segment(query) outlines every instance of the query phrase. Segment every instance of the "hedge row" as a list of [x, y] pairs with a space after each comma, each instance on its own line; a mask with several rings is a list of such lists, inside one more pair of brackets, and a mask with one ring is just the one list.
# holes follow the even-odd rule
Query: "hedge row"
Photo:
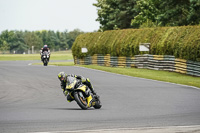
[[[133, 29], [117, 30], [101, 32], [89, 33], [79, 35], [76, 39], [74, 43], [72, 48], [73, 56], [80, 58], [89, 55], [91, 56], [95, 54], [100, 54], [104, 55], [109, 54], [112, 56], [132, 56], [141, 54], [145, 53], [139, 51], [139, 43], [151, 43], [150, 48], [150, 52], [147, 54], [158, 55], [173, 55], [177, 58], [195, 61], [200, 61], [200, 26], [184, 26], [182, 27], [161, 27], [155, 28], [137, 29]], [[81, 48], [85, 47], [88, 49], [88, 53], [81, 53]]]

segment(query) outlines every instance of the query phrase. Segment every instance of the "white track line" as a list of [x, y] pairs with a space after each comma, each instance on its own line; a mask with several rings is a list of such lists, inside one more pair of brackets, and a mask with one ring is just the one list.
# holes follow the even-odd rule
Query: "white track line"
[[84, 130], [68, 131], [58, 131], [36, 132], [30, 132], [33, 133], [200, 133], [200, 125], [194, 125], [192, 126], [175, 126], [159, 127], [150, 127], [134, 128], [123, 128], [109, 129], [105, 129], [89, 130]]

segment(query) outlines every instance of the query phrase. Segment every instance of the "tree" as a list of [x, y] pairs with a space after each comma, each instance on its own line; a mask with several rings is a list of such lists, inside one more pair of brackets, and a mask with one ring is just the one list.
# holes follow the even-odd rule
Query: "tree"
[[53, 50], [66, 50], [66, 48], [71, 49], [73, 43], [78, 35], [79, 35], [85, 32], [83, 32], [78, 29], [76, 29], [70, 32], [67, 31], [67, 30], [63, 32], [46, 31], [47, 30], [31, 32], [29, 31], [7, 31], [9, 30], [3, 31], [0, 35], [0, 50], [6, 51], [4, 50], [10, 50], [10, 52], [14, 51], [17, 53], [22, 53], [28, 50], [32, 50], [31, 49], [33, 45], [35, 50], [41, 50], [39, 49], [43, 47], [43, 45], [46, 45]]
[[97, 3], [93, 4], [93, 5], [97, 7], [98, 13], [98, 17], [95, 21], [99, 21], [101, 25], [100, 27], [100, 31], [111, 30], [115, 29], [138, 28], [144, 27], [167, 26], [176, 26], [191, 25], [195, 25], [200, 23], [200, 0], [164, 0], [166, 1], [160, 0], [97, 0]]
[[101, 31], [117, 29], [120, 29], [131, 28], [131, 21], [137, 14], [136, 9], [135, 11], [136, 0], [97, 0], [97, 4], [92, 4], [97, 7], [98, 13], [98, 19], [97, 17], [96, 21], [99, 21], [101, 25], [100, 28]]
[[4, 50], [10, 50], [11, 46], [12, 48], [13, 43], [15, 40], [14, 39], [14, 35], [15, 35], [14, 31], [10, 31], [6, 30], [2, 32], [0, 36], [0, 40], [1, 44], [0, 42], [0, 48]]
[[28, 47], [30, 50], [32, 47], [33, 45], [35, 49], [39, 50], [41, 47], [42, 42], [41, 38], [37, 36], [34, 32], [30, 32], [26, 31], [24, 37], [24, 41], [25, 43]]
[[119, 27], [121, 29], [131, 28], [131, 21], [138, 13], [135, 7], [136, 5], [136, 0], [117, 0], [118, 8], [120, 10], [116, 10], [115, 15], [116, 13], [116, 23], [117, 27]]
[[20, 31], [15, 31], [14, 37], [14, 41], [13, 41], [11, 46], [10, 47], [10, 51], [15, 51], [15, 53], [22, 53], [28, 50], [28, 46], [25, 44], [24, 39], [24, 32]]
[[138, 15], [134, 17], [135, 18], [131, 20], [131, 24], [134, 28], [138, 28], [142, 26], [140, 25], [146, 25], [145, 28], [146, 26], [149, 27], [154, 27], [157, 23], [158, 25], [158, 21], [157, 18], [159, 14], [159, 11], [157, 7], [156, 6], [157, 4], [156, 3], [160, 0], [139, 0], [141, 1], [137, 1], [137, 5], [135, 6], [138, 13]]
[[190, 10], [187, 20], [188, 18], [188, 23], [192, 25], [200, 24], [200, 0], [190, 0]]
[[78, 29], [74, 29], [73, 31], [69, 32], [67, 38], [67, 43], [70, 50], [71, 48], [73, 44], [73, 43], [78, 35], [85, 33], [83, 32]]
[[9, 46], [7, 42], [5, 41], [0, 41], [2, 45], [1, 44], [0, 50], [4, 52], [2, 53], [5, 53], [5, 51], [9, 50]]
[[158, 16], [158, 21], [162, 23], [160, 24], [163, 26], [177, 26], [188, 25], [187, 18], [189, 14], [190, 2], [190, 0], [166, 0], [161, 2], [160, 1], [160, 6], [158, 7], [160, 11], [160, 14]]
[[105, 30], [113, 29], [114, 25], [113, 22], [112, 22], [115, 16], [112, 15], [114, 11], [115, 3], [113, 3], [112, 7], [108, 4], [108, 0], [97, 0], [97, 3], [96, 4], [92, 4], [97, 7], [98, 13], [98, 19], [97, 17], [96, 21], [99, 21], [101, 25], [100, 28], [100, 30], [104, 31]]
[[67, 31], [59, 33], [59, 38], [58, 36], [59, 40], [59, 45], [58, 45], [61, 50], [64, 50], [69, 49], [69, 45], [67, 44], [68, 32], [69, 31]]

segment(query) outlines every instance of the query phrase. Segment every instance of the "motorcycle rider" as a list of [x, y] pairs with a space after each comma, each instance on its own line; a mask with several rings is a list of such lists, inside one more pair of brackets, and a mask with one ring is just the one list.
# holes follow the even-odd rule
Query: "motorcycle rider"
[[[67, 98], [68, 102], [70, 102], [74, 100], [74, 98], [70, 95], [66, 89], [66, 85], [69, 77], [75, 77], [76, 79], [80, 79], [82, 83], [88, 87], [95, 96], [96, 94], [97, 93], [93, 90], [95, 89], [93, 88], [89, 79], [79, 75], [69, 74], [70, 75], [63, 73], [65, 72], [61, 72], [58, 74], [58, 78], [61, 82], [61, 89], [62, 89], [64, 94]], [[91, 106], [92, 101], [92, 97], [90, 93], [89, 96], [86, 98], [90, 106]]]
[[48, 62], [50, 58], [50, 50], [47, 45], [44, 45], [42, 49], [41, 47], [40, 53], [41, 57], [41, 62], [42, 60], [44, 50], [45, 52], [46, 50], [49, 54]]

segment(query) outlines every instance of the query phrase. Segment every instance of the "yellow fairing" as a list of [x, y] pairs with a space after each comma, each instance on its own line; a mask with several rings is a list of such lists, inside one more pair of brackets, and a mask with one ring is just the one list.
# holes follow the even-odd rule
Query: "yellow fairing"
[[76, 89], [82, 90], [84, 93], [86, 90], [86, 86], [84, 85]]
[[88, 105], [86, 106], [90, 107], [91, 106], [92, 96], [90, 94], [90, 96], [86, 98], [88, 103]]

